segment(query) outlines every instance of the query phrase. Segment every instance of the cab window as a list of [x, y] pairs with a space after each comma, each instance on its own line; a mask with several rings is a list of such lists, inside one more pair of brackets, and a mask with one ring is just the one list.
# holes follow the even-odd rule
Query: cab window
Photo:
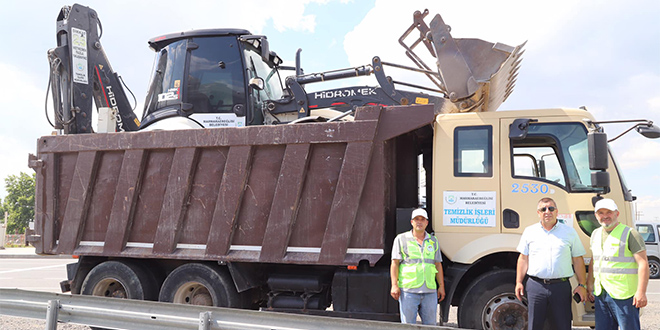
[[492, 151], [492, 126], [471, 126], [469, 127], [457, 127], [454, 132], [454, 175], [458, 177], [492, 177], [493, 168], [492, 164], [493, 160]]
[[202, 37], [191, 40], [198, 46], [190, 52], [190, 66], [188, 74], [188, 82], [186, 88], [186, 101], [192, 104], [194, 113], [232, 113], [234, 104], [245, 103], [244, 82], [242, 70], [243, 65], [236, 38], [232, 36], [224, 37]]
[[276, 100], [283, 97], [283, 88], [277, 67], [271, 67], [268, 63], [264, 62], [260, 54], [259, 54], [250, 47], [246, 47], [245, 55], [247, 68], [246, 69], [249, 79], [258, 77], [264, 79], [264, 89], [258, 92], [258, 94], [261, 101], [268, 100]]
[[656, 243], [656, 236], [654, 232], [653, 227], [652, 225], [642, 225], [638, 224], [636, 227], [637, 230], [646, 243]]
[[583, 124], [577, 123], [539, 123], [541, 124], [530, 124], [526, 138], [519, 140], [511, 140], [513, 160], [512, 165], [512, 173], [514, 177], [535, 179], [551, 183], [566, 190], [574, 192], [601, 192], [602, 188], [591, 187], [591, 172], [589, 165], [587, 142], [587, 131]]

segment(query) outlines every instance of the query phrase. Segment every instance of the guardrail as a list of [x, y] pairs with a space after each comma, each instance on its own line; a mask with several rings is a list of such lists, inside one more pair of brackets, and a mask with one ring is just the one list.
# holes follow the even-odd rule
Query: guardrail
[[419, 325], [409, 325], [387, 322], [305, 315], [214, 307], [186, 305], [134, 300], [28, 291], [16, 289], [0, 289], [0, 314], [27, 318], [46, 319], [46, 330], [56, 330], [58, 322], [82, 324], [98, 327], [132, 330], [178, 330], [185, 329], [208, 330], [296, 330], [300, 329], [337, 330], [353, 329], [360, 330], [392, 330], [437, 329], [451, 330], [457, 328], [445, 327], [435, 327]]

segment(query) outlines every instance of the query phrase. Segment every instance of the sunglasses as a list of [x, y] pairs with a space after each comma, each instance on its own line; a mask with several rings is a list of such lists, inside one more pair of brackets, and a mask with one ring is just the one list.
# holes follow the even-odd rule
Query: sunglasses
[[544, 211], [548, 210], [551, 212], [553, 212], [558, 208], [551, 206], [547, 207], [539, 208], [538, 211], [542, 212], [546, 212]]

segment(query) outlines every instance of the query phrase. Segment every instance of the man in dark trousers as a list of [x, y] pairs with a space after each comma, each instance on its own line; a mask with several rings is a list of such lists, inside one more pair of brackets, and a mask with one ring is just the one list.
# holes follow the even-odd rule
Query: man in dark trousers
[[[586, 252], [575, 230], [571, 227], [557, 221], [558, 209], [554, 200], [546, 197], [538, 202], [537, 213], [540, 219], [539, 223], [527, 227], [524, 231], [517, 249], [520, 253], [517, 264], [517, 273], [515, 291], [516, 296], [520, 301], [525, 294], [528, 301], [528, 330], [540, 330], [544, 328], [544, 324], [548, 321], [553, 325], [552, 329], [561, 330], [571, 330], [571, 291], [579, 294], [581, 301], [585, 300], [587, 296], [586, 287], [586, 275], [583, 257]], [[573, 276], [574, 272], [572, 266], [574, 266], [579, 284], [573, 291], [568, 279]], [[524, 285], [525, 274], [529, 278]]]

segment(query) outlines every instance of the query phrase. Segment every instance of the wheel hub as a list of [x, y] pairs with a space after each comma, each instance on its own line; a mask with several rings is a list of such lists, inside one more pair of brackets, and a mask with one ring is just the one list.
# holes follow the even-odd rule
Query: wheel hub
[[200, 283], [194, 282], [189, 282], [179, 288], [175, 294], [173, 303], [186, 304], [196, 305], [203, 306], [214, 306], [213, 300], [212, 296], [206, 287]]
[[482, 323], [483, 329], [490, 330], [522, 330], [527, 328], [527, 307], [515, 297], [514, 293], [503, 293], [491, 299], [487, 304], [482, 317]]
[[650, 262], [649, 264], [650, 272], [650, 276], [653, 277], [657, 276], [660, 271], [660, 268], [658, 264], [654, 262]]
[[101, 296], [115, 298], [120, 298], [124, 299], [128, 297], [125, 287], [121, 283], [114, 279], [109, 278], [101, 281], [95, 286], [92, 292], [92, 295], [97, 296]]

